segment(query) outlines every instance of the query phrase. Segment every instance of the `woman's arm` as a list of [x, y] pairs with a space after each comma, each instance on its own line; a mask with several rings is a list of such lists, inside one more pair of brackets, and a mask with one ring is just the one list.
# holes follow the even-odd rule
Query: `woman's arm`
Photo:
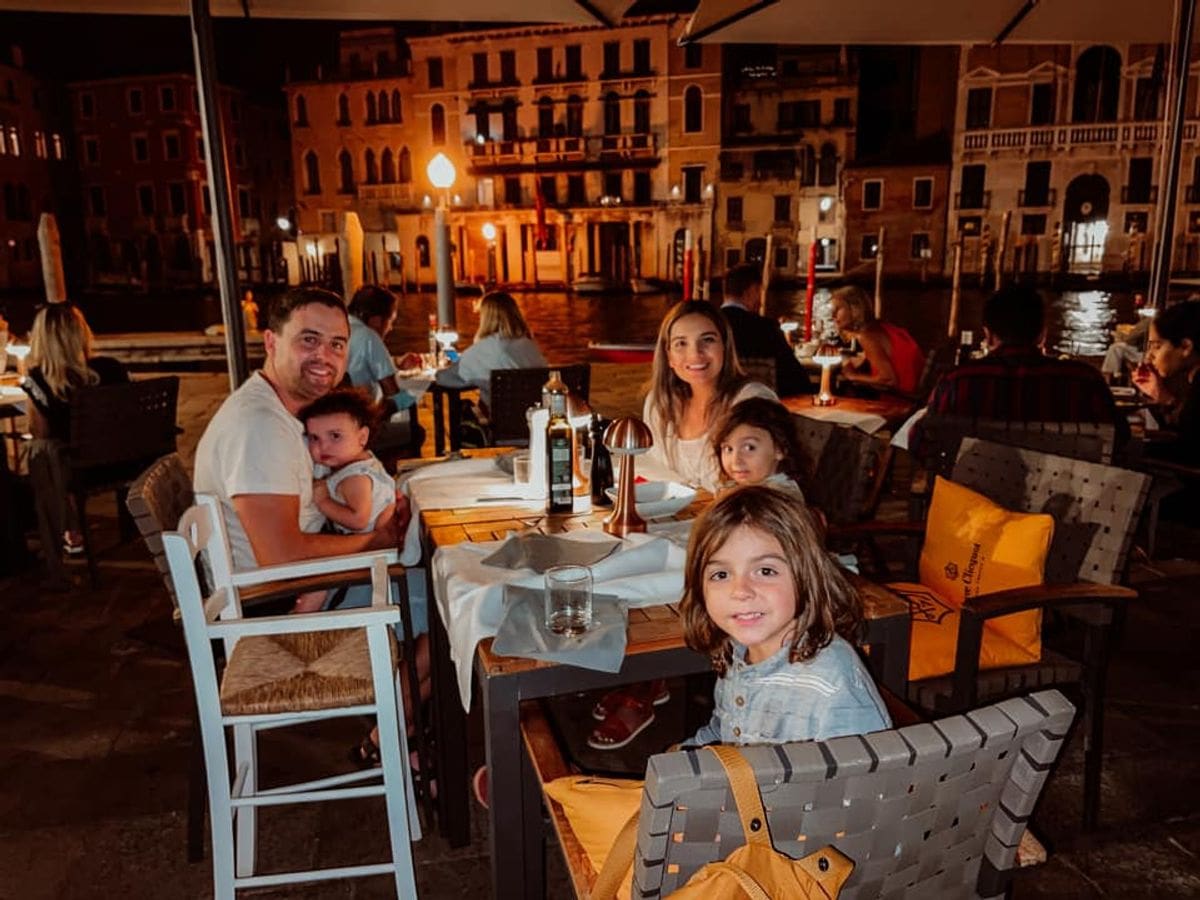
[[865, 374], [854, 367], [844, 367], [843, 376], [849, 380], [861, 383], [876, 384], [885, 387], [898, 387], [899, 381], [890, 354], [890, 343], [882, 329], [871, 329], [863, 330], [858, 336], [865, 359], [871, 370]]
[[371, 516], [372, 482], [368, 475], [352, 475], [342, 480], [339, 486], [343, 501], [339, 502], [327, 491], [314, 491], [314, 500], [323, 515], [331, 521], [351, 531], [361, 532], [373, 524]]

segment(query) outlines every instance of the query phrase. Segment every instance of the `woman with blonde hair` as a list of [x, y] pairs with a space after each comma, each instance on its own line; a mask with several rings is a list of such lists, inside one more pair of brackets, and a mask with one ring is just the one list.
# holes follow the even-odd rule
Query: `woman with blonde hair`
[[835, 291], [832, 298], [833, 320], [841, 336], [846, 339], [856, 339], [862, 351], [859, 358], [846, 361], [842, 367], [842, 378], [872, 387], [891, 389], [910, 394], [917, 390], [924, 365], [924, 356], [909, 332], [902, 327], [876, 319], [872, 300], [863, 289], [856, 286], [847, 286]]
[[477, 387], [480, 392], [480, 400], [485, 412], [490, 404], [490, 373], [496, 369], [537, 368], [548, 366], [545, 358], [535, 342], [514, 298], [506, 292], [494, 291], [484, 295], [479, 304], [480, 321], [472, 345], [462, 352], [458, 361], [437, 374], [438, 384], [460, 387], [466, 385]]
[[126, 382], [129, 375], [116, 359], [92, 356], [93, 335], [81, 310], [69, 303], [57, 303], [41, 307], [34, 320], [30, 337], [29, 370], [21, 385], [30, 399], [29, 412], [30, 430], [35, 439], [30, 447], [29, 462], [31, 476], [39, 496], [39, 510], [46, 510], [54, 534], [61, 534], [65, 550], [70, 553], [83, 552], [82, 538], [74, 524], [74, 513], [68, 498], [67, 482], [69, 467], [66, 451], [70, 435], [70, 405], [75, 391], [93, 385]]

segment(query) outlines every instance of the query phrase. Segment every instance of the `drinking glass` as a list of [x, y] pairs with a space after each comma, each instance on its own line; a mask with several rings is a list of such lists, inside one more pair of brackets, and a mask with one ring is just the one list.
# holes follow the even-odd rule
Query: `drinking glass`
[[548, 568], [545, 573], [545, 622], [547, 629], [556, 634], [576, 635], [584, 632], [592, 625], [592, 573], [589, 567], [576, 565], [565, 565]]
[[528, 451], [519, 451], [513, 455], [513, 470], [514, 482], [521, 485], [528, 484], [530, 479], [530, 456]]

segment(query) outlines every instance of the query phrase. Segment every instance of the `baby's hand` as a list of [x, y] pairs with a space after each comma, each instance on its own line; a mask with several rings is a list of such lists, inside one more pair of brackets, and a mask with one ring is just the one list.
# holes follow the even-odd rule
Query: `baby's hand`
[[314, 503], [320, 503], [329, 499], [329, 492], [325, 479], [314, 479], [313, 484], [313, 499]]

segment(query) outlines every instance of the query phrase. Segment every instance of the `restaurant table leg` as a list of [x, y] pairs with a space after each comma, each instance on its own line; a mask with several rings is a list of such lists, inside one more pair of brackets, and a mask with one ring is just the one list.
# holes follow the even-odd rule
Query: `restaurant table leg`
[[542, 898], [542, 875], [539, 847], [541, 843], [541, 804], [536, 792], [529, 797], [526, 790], [524, 753], [519, 724], [517, 678], [493, 677], [482, 679], [489, 802], [488, 825], [492, 875], [493, 895], [497, 900]]
[[905, 616], [889, 616], [868, 620], [865, 641], [871, 645], [872, 663], [877, 678], [900, 698], [906, 696], [908, 676], [910, 643], [911, 639], [909, 618]]
[[[461, 703], [453, 665], [450, 656], [448, 637], [439, 614], [431, 610], [430, 620], [432, 677], [433, 683], [432, 703], [435, 727], [435, 754], [437, 761], [439, 829], [452, 848], [466, 846], [470, 841], [470, 814], [468, 790], [466, 716]], [[433, 586], [429, 583], [429, 597], [433, 596]]]
[[449, 441], [451, 451], [457, 451], [461, 449], [462, 423], [462, 396], [460, 391], [453, 391], [448, 398], [449, 426]]
[[445, 455], [445, 433], [443, 415], [443, 394], [435, 385], [430, 389], [433, 405], [433, 421], [435, 448], [435, 456], [440, 457]]

